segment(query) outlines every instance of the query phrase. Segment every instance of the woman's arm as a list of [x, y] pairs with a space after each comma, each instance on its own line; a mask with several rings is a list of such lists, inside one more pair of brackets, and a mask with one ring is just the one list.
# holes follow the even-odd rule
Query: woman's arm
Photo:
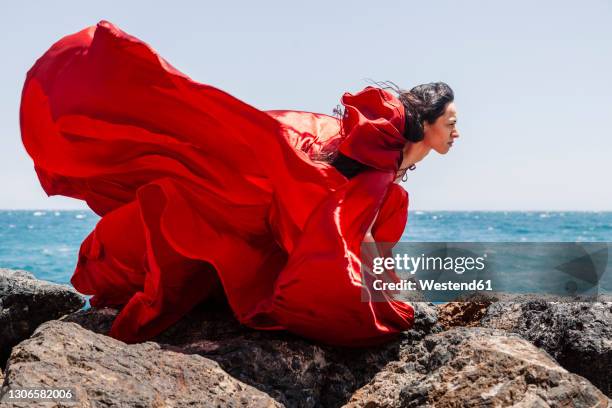
[[[371, 278], [380, 279], [386, 282], [399, 282], [400, 279], [395, 272], [395, 268], [387, 269], [385, 267], [383, 272], [379, 274], [373, 273], [374, 259], [379, 258], [385, 258], [393, 255], [390, 248], [386, 247], [384, 243], [378, 243], [375, 239], [372, 233], [372, 229], [379, 215], [379, 210], [375, 216], [364, 237], [361, 248], [362, 271], [362, 275], [366, 282], [373, 282], [369, 279], [365, 279], [367, 273]], [[395, 290], [385, 290], [384, 292], [388, 295], [399, 295], [401, 291]]]
[[372, 229], [378, 217], [379, 213], [379, 211], [377, 211], [375, 216], [367, 231], [364, 238], [364, 242], [375, 242], [374, 238], [372, 234]]
[[371, 269], [374, 263], [374, 259], [383, 256], [380, 252], [372, 233], [372, 229], [375, 223], [379, 213], [378, 210], [364, 237], [361, 247], [361, 254], [362, 268], [365, 268], [363, 272], [367, 272], [373, 274]]

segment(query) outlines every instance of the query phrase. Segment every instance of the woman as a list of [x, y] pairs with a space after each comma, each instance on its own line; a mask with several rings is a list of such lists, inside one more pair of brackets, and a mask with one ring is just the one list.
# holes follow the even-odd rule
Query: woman
[[406, 224], [407, 193], [395, 183], [399, 171], [420, 160], [432, 149], [444, 154], [456, 134], [452, 91], [445, 84], [425, 85], [396, 97], [382, 89], [370, 87], [355, 95], [345, 94], [342, 99], [346, 109], [342, 120], [319, 114], [289, 111], [262, 112], [216, 88], [194, 82], [157, 55], [148, 45], [104, 21], [54, 43], [29, 71], [23, 89], [20, 116], [22, 138], [43, 187], [49, 195], [60, 194], [85, 200], [102, 219], [82, 244], [72, 283], [80, 293], [91, 295], [91, 306], [123, 306], [108, 334], [129, 343], [148, 340], [181, 318], [195, 305], [212, 296], [225, 296], [238, 321], [259, 330], [286, 330], [330, 344], [361, 346], [382, 342], [413, 325], [413, 310], [408, 304], [393, 300], [374, 302], [363, 287], [360, 272], [360, 245], [363, 240], [397, 242]]

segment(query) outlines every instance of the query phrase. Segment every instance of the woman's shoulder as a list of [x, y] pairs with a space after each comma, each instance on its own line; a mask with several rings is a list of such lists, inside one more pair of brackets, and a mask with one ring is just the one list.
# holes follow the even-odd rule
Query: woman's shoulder
[[401, 152], [407, 142], [404, 136], [404, 108], [401, 102], [389, 92], [381, 88], [368, 87], [355, 94], [345, 93], [341, 99], [345, 109], [341, 124], [344, 137], [338, 150], [342, 153], [370, 167], [382, 170], [396, 171], [401, 160]]
[[392, 92], [386, 89], [372, 86], [368, 86], [363, 89], [355, 93], [345, 92], [341, 98], [342, 102], [345, 106], [348, 104], [352, 106], [354, 105], [362, 109], [368, 107], [376, 110], [371, 113], [382, 113], [389, 110], [394, 111], [398, 109], [402, 109], [403, 105], [400, 99]]

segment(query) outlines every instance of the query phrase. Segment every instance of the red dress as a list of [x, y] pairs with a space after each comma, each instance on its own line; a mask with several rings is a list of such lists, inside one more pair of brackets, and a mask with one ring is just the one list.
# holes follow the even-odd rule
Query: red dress
[[[381, 343], [412, 326], [414, 310], [406, 303], [362, 301], [359, 252], [362, 239], [378, 212], [372, 232], [377, 241], [397, 242], [406, 224], [408, 197], [404, 189], [393, 183], [403, 147], [404, 108], [398, 99], [384, 90], [370, 87], [354, 95], [346, 93], [342, 100], [347, 110], [341, 121], [327, 115], [290, 111], [261, 111], [214, 87], [197, 83], [171, 66], [146, 44], [104, 20], [97, 25], [65, 37], [52, 46], [28, 72], [22, 95], [20, 118], [23, 143], [33, 160], [41, 185], [49, 196], [59, 194], [84, 200], [102, 219], [83, 243], [71, 282], [80, 293], [91, 295], [91, 306], [125, 305], [113, 323], [110, 335], [127, 343], [146, 341], [180, 319], [195, 305], [213, 294], [225, 295], [238, 321], [250, 327], [267, 330], [286, 330], [330, 344], [360, 346]], [[316, 155], [339, 148], [342, 153], [373, 167], [348, 180], [330, 165], [313, 159]]]

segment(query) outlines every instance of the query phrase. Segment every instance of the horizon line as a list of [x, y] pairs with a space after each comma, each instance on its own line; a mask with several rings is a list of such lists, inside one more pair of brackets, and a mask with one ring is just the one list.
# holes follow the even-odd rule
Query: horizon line
[[[408, 208], [408, 214], [416, 212], [555, 212], [559, 213], [564, 212], [578, 212], [601, 213], [608, 213], [612, 212], [612, 209], [593, 210], [559, 209], [471, 209], [467, 210], [463, 209], [412, 209]], [[0, 208], [0, 211], [41, 211], [58, 212], [62, 211], [69, 212], [91, 212], [97, 215], [94, 211], [88, 208], [82, 209], [40, 208]]]

